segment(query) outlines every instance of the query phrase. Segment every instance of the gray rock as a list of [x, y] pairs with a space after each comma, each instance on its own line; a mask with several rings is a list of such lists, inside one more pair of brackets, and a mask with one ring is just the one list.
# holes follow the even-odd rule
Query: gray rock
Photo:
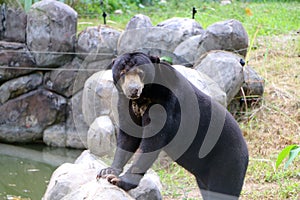
[[129, 30], [142, 28], [146, 28], [151, 27], [153, 26], [150, 18], [149, 17], [142, 14], [138, 14], [136, 15], [132, 18], [130, 20], [127, 24], [125, 30]]
[[88, 165], [89, 168], [100, 169], [101, 169], [107, 166], [106, 163], [99, 159], [99, 157], [91, 153], [90, 150], [84, 150], [76, 159], [74, 162], [74, 164], [83, 165]]
[[0, 16], [0, 23], [1, 21], [0, 30], [0, 40], [3, 40], [11, 42], [17, 42], [24, 43], [25, 41], [26, 26], [27, 20], [27, 16], [24, 10], [20, 8], [14, 8], [8, 7], [4, 4], [1, 5]]
[[173, 52], [178, 45], [184, 40], [184, 31], [175, 31], [171, 29], [168, 29], [160, 27], [148, 27], [150, 28], [145, 28], [129, 30], [122, 33], [120, 37], [117, 50], [119, 55], [127, 52], [131, 52], [138, 51], [145, 48], [148, 49], [157, 49], [166, 51]]
[[116, 137], [115, 128], [109, 116], [101, 116], [95, 119], [95, 120], [90, 126], [87, 137], [87, 146], [91, 153], [92, 153], [98, 156], [113, 155], [113, 153], [116, 147]]
[[111, 70], [107, 70], [105, 71], [101, 71], [94, 74], [85, 82], [83, 93], [82, 106], [83, 115], [86, 123], [91, 125], [97, 117], [104, 115], [112, 115], [112, 103], [113, 103], [112, 99], [114, 95], [112, 94], [117, 92], [113, 83], [112, 74]]
[[97, 182], [95, 177], [100, 169], [107, 167], [108, 166], [87, 150], [86, 149], [82, 154], [75, 162], [75, 164], [64, 164], [57, 168], [53, 174], [43, 198], [45, 200], [78, 200], [82, 199], [93, 200], [95, 199], [108, 200], [114, 199], [131, 200], [137, 199], [142, 200], [150, 199], [157, 200], [161, 199], [160, 188], [161, 190], [161, 185], [157, 176], [153, 173], [149, 174], [147, 173], [141, 181], [139, 186], [135, 189], [127, 193], [123, 190], [107, 182], [107, 179], [101, 179]]
[[78, 39], [76, 51], [79, 57], [83, 59], [90, 57], [89, 60], [94, 60], [92, 61], [99, 60], [110, 59], [114, 58], [116, 54], [117, 44], [120, 34], [120, 32], [115, 29], [109, 27], [103, 26], [100, 26], [96, 27], [89, 27], [87, 28], [79, 34]]
[[27, 48], [25, 44], [21, 43], [16, 43], [0, 41], [0, 67], [1, 65], [0, 72], [0, 84], [5, 81], [28, 73], [33, 71], [35, 66], [34, 58], [30, 52]]
[[201, 34], [204, 31], [201, 25], [193, 19], [187, 18], [181, 18], [175, 17], [159, 23], [157, 26], [163, 28], [169, 29], [175, 31], [179, 31], [183, 33], [183, 40], [184, 40], [192, 36]]
[[6, 9], [7, 9], [5, 4], [1, 4], [0, 7], [0, 23], [1, 21], [0, 26], [0, 40], [2, 40], [4, 36], [5, 28], [5, 23], [1, 23], [5, 21], [6, 15]]
[[[64, 96], [69, 97], [76, 93], [83, 88], [84, 83], [88, 75], [84, 76], [87, 72], [81, 70], [82, 68], [82, 62], [79, 58], [75, 57], [72, 61], [57, 69], [53, 71], [46, 73], [44, 80], [45, 89], [46, 88], [52, 90]], [[74, 84], [75, 82], [76, 80], [76, 84]]]
[[248, 44], [248, 35], [242, 24], [238, 21], [232, 19], [224, 21], [215, 23], [209, 26], [205, 32], [202, 35], [197, 54], [199, 56], [211, 50], [224, 50], [234, 52], [239, 54], [245, 57], [247, 52]]
[[143, 49], [139, 49], [139, 51], [144, 53], [148, 55], [157, 56], [161, 58], [164, 57], [170, 58], [172, 61], [171, 65], [172, 64], [177, 65], [183, 65], [187, 67], [192, 67], [193, 65], [193, 64], [187, 61], [184, 56], [179, 56], [169, 51], [160, 49], [148, 48], [141, 48]]
[[66, 133], [67, 135], [66, 146], [74, 148], [83, 149], [87, 147], [87, 139], [88, 125], [85, 123], [84, 118], [82, 112], [82, 106], [81, 108], [82, 102], [82, 91], [80, 91], [71, 98], [68, 105], [68, 111], [66, 125]]
[[244, 69], [244, 75], [245, 83], [243, 84], [243, 88], [245, 95], [250, 97], [250, 99], [252, 95], [252, 97], [256, 97], [258, 98], [263, 96], [264, 90], [264, 80], [252, 67], [248, 66], [247, 65]]
[[43, 133], [43, 141], [46, 145], [50, 146], [59, 147], [66, 147], [66, 137], [67, 139], [66, 131], [66, 127], [65, 123], [60, 123], [62, 124], [56, 124], [45, 129]]
[[212, 51], [207, 54], [203, 56], [197, 61], [195, 65], [195, 69], [207, 75], [217, 83], [220, 87], [227, 95], [227, 106], [233, 98], [239, 91], [244, 81], [243, 68], [240, 62], [241, 57], [236, 54], [230, 52], [222, 51]]
[[264, 80], [252, 67], [248, 66], [247, 65], [244, 69], [244, 77], [245, 81], [241, 89], [234, 98], [228, 107], [228, 108], [233, 115], [234, 115], [236, 119], [240, 119], [240, 117], [247, 117], [248, 112], [247, 111], [248, 108], [254, 109], [260, 106], [261, 106], [262, 99], [264, 91]]
[[27, 46], [32, 52], [34, 56], [36, 62], [38, 66], [46, 66], [53, 67], [60, 66], [66, 63], [71, 60], [73, 56], [72, 54], [75, 50], [75, 46], [77, 23], [77, 14], [72, 8], [65, 4], [61, 2], [53, 0], [44, 0], [34, 4], [28, 13], [27, 20]]
[[0, 106], [0, 113], [6, 113], [0, 116], [0, 141], [9, 142], [31, 142], [42, 138], [42, 134], [44, 129], [53, 124], [61, 122], [65, 120], [65, 114], [66, 100], [62, 97], [54, 93], [47, 91], [43, 89], [39, 89], [20, 96], [18, 98], [12, 99]]
[[209, 96], [213, 99], [218, 102], [226, 108], [227, 104], [226, 94], [215, 81], [205, 74], [194, 69], [187, 68], [183, 66], [177, 65], [173, 65], [174, 68], [178, 71], [184, 76], [201, 91]]
[[201, 35], [195, 35], [197, 36], [193, 36], [187, 39], [178, 45], [174, 51], [174, 54], [180, 57], [185, 59], [185, 60], [193, 65], [198, 58], [198, 56], [196, 52], [198, 51], [198, 49], [201, 39]]
[[77, 190], [85, 184], [93, 180], [96, 182], [95, 179], [95, 174], [93, 178], [91, 174], [96, 172], [91, 172], [91, 169], [84, 165], [78, 165], [69, 163], [65, 163], [56, 169], [52, 175], [45, 194], [44, 195], [43, 199], [46, 200], [60, 200], [62, 199], [72, 192], [72, 191], [77, 189]]
[[158, 176], [153, 171], [149, 170], [144, 176], [143, 178], [140, 182], [138, 187], [129, 191], [128, 193], [135, 199], [138, 200], [162, 200], [162, 196], [160, 190], [161, 192], [161, 187], [162, 187]]
[[18, 96], [30, 91], [37, 89], [37, 87], [41, 85], [42, 83], [43, 76], [42, 73], [36, 73], [10, 80], [6, 82], [0, 86], [0, 95], [1, 93], [0, 100], [0, 105], [4, 103], [10, 99]]

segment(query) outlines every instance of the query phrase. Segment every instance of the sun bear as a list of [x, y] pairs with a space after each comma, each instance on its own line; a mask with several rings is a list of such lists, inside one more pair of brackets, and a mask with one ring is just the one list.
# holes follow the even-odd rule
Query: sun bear
[[[118, 91], [118, 120], [117, 147], [111, 167], [102, 170], [98, 173], [97, 178], [105, 178], [111, 183], [127, 191], [136, 187], [145, 173], [153, 164], [161, 150], [165, 151], [174, 161], [194, 175], [202, 195], [203, 199], [238, 199], [242, 188], [248, 164], [248, 150], [240, 129], [237, 123], [230, 113], [221, 105], [199, 90], [169, 64], [163, 62], [157, 57], [150, 56], [139, 52], [126, 53], [116, 58], [111, 64], [114, 83]], [[119, 176], [122, 172], [125, 165], [134, 154], [133, 164], [123, 175]]]

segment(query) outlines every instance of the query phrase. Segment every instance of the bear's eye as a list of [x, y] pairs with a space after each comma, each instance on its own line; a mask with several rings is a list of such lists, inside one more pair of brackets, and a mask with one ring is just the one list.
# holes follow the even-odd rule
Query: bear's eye
[[144, 77], [144, 73], [145, 75], [144, 71], [140, 70], [139, 69], [138, 74], [142, 80]]

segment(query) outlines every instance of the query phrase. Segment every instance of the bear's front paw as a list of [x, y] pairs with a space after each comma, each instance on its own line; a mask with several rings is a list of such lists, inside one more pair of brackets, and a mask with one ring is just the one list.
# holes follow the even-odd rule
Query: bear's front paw
[[[137, 187], [140, 181], [143, 176], [144, 175], [136, 174], [127, 173], [122, 176], [118, 178], [114, 178], [110, 179], [112, 184], [116, 185], [121, 188], [125, 190], [126, 191], [130, 190]], [[115, 183], [117, 184], [114, 184]]]
[[113, 168], [114, 167], [110, 167], [100, 170], [100, 172], [98, 173], [96, 178], [98, 179], [103, 178], [107, 178], [108, 175], [112, 175], [117, 176], [122, 172], [122, 170]]

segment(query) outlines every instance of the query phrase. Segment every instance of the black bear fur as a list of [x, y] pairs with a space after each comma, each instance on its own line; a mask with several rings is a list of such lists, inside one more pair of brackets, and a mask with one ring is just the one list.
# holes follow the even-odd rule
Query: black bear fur
[[[97, 178], [106, 177], [109, 181], [125, 190], [129, 190], [136, 187], [140, 180], [156, 159], [160, 151], [164, 150], [174, 161], [194, 175], [204, 199], [238, 199], [242, 188], [248, 164], [248, 150], [240, 129], [237, 123], [230, 113], [221, 105], [199, 90], [169, 64], [160, 61], [158, 57], [149, 56], [143, 53], [136, 52], [123, 54], [114, 60], [112, 64], [112, 70], [114, 82], [119, 92], [118, 108], [119, 130], [117, 137], [117, 147], [112, 166], [99, 172]], [[123, 93], [121, 77], [139, 67], [139, 77], [144, 83], [141, 94], [137, 95], [132, 99]], [[134, 154], [136, 154], [132, 165], [124, 175], [120, 176], [124, 166]], [[208, 146], [209, 152], [200, 154], [201, 146]], [[216, 140], [210, 144], [210, 138], [209, 134], [215, 134]], [[193, 134], [190, 127], [195, 125], [196, 129]], [[156, 104], [161, 106], [152, 109]], [[219, 133], [212, 132], [208, 129], [212, 129]], [[192, 97], [197, 101], [189, 101]], [[187, 113], [182, 109], [188, 109]], [[216, 128], [219, 125], [221, 129]]]

